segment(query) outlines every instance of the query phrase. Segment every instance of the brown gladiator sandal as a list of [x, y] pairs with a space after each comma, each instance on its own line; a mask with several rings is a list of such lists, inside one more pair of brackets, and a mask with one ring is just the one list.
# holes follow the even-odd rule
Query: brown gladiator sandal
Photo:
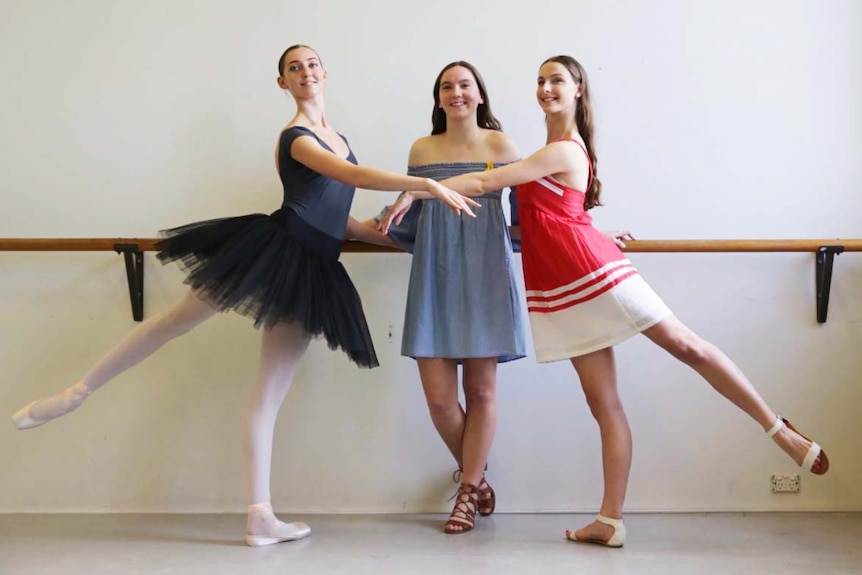
[[478, 487], [480, 493], [479, 498], [479, 502], [478, 513], [482, 516], [489, 516], [495, 511], [496, 502], [495, 491], [489, 484], [483, 475]]
[[[482, 516], [490, 516], [495, 510], [496, 502], [495, 491], [489, 484], [483, 474], [478, 487], [480, 491], [478, 513]], [[460, 483], [463, 472], [459, 467], [453, 474], [453, 482]]]
[[452, 512], [444, 527], [445, 534], [457, 534], [464, 533], [473, 529], [475, 525], [475, 516], [478, 505], [480, 491], [476, 486], [462, 482], [456, 497], [456, 502]]

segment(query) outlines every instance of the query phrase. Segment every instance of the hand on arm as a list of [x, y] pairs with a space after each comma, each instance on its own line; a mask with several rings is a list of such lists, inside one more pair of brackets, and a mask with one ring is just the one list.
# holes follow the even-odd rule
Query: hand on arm
[[344, 239], [351, 240], [361, 241], [366, 243], [391, 247], [398, 247], [396, 243], [390, 238], [379, 231], [375, 220], [360, 221], [350, 216], [348, 220]]
[[400, 195], [396, 201], [387, 211], [383, 216], [376, 228], [383, 234], [388, 234], [390, 226], [394, 223], [396, 225], [400, 224], [403, 218], [409, 210], [413, 202], [416, 199], [414, 194], [407, 192]]
[[463, 212], [470, 216], [476, 218], [475, 214], [470, 207], [482, 207], [479, 203], [474, 200], [459, 193], [432, 179], [427, 179], [428, 191], [432, 196], [448, 205], [456, 215]]

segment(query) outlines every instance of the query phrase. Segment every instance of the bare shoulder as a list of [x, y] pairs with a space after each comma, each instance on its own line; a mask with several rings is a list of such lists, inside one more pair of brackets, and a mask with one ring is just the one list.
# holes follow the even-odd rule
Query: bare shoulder
[[502, 132], [494, 130], [487, 130], [486, 133], [487, 142], [496, 160], [497, 161], [506, 163], [516, 161], [521, 158], [520, 152], [514, 140], [508, 135]]
[[577, 189], [585, 189], [590, 170], [588, 158], [577, 139], [562, 139], [548, 143], [533, 155], [537, 162], [552, 168], [552, 176], [564, 184]]
[[586, 145], [580, 135], [576, 135], [569, 139], [565, 139], [552, 142], [546, 145], [546, 148], [552, 149], [558, 153], [569, 155], [572, 159], [575, 166], [582, 167], [588, 167], [590, 160], [586, 152]]
[[414, 141], [411, 147], [408, 160], [408, 165], [416, 165], [429, 163], [429, 158], [433, 157], [437, 148], [437, 136], [430, 135], [421, 137]]

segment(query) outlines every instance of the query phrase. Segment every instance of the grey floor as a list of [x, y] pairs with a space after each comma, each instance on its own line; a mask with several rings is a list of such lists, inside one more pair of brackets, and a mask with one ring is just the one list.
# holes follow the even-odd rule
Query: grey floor
[[234, 515], [0, 515], [0, 575], [107, 574], [300, 574], [513, 574], [720, 574], [821, 575], [862, 573], [862, 514], [630, 514], [626, 519], [629, 536], [625, 549], [615, 550], [568, 542], [561, 537], [566, 527], [581, 525], [590, 518], [585, 515], [498, 515], [480, 520], [474, 532], [450, 537], [440, 531], [444, 515], [326, 515], [303, 517], [314, 529], [310, 539], [253, 549], [243, 545], [244, 516]]

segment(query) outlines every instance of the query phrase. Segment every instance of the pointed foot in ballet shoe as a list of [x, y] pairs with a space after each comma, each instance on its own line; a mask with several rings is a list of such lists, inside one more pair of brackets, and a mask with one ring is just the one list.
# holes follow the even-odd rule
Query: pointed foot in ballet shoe
[[596, 516], [596, 521], [613, 528], [613, 532], [609, 539], [604, 539], [597, 537], [590, 537], [578, 538], [575, 531], [566, 530], [566, 539], [580, 543], [587, 543], [599, 545], [611, 548], [621, 548], [625, 545], [626, 531], [622, 519], [617, 519], [609, 518], [600, 514]]
[[11, 418], [16, 429], [20, 430], [24, 430], [36, 427], [45, 423], [47, 421], [36, 420], [31, 417], [30, 410], [39, 400], [36, 400], [31, 402], [15, 413]]
[[802, 433], [788, 420], [779, 416], [773, 426], [766, 434], [771, 438], [785, 427], [800, 436], [811, 444], [802, 461], [798, 463], [800, 467], [816, 475], [823, 475], [829, 470], [830, 464], [829, 459], [825, 451], [815, 442]]
[[248, 546], [256, 547], [269, 545], [306, 538], [310, 535], [311, 529], [307, 524], [300, 522], [286, 524], [278, 533], [263, 535], [254, 535], [246, 534], [246, 542]]
[[17, 429], [22, 430], [33, 428], [44, 424], [52, 420], [67, 414], [77, 409], [92, 392], [81, 381], [56, 394], [33, 401], [28, 404], [12, 416], [13, 423]]

